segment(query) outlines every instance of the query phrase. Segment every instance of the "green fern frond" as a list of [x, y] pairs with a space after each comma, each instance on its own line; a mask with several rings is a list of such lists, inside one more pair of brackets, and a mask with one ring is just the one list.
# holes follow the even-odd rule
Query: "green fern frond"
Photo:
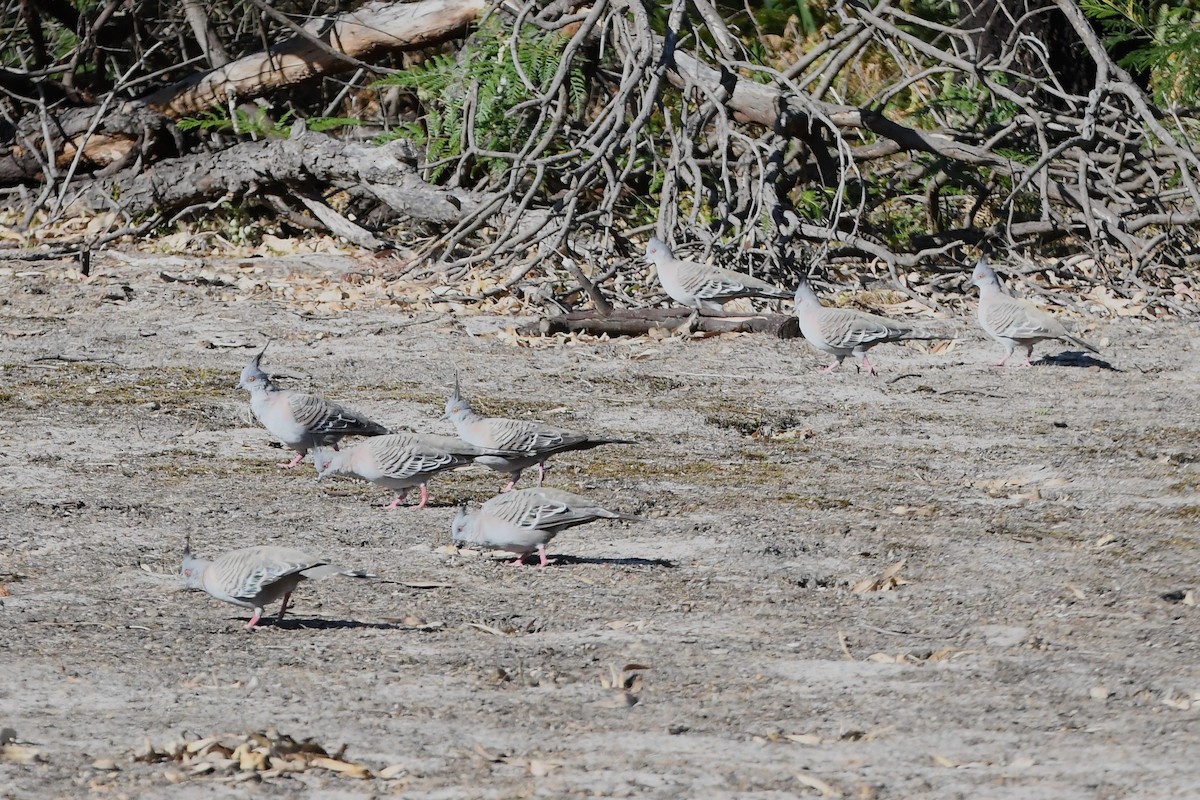
[[[533, 135], [534, 114], [512, 110], [548, 89], [559, 68], [568, 40], [558, 32], [545, 32], [528, 25], [517, 32], [514, 44], [512, 31], [496, 16], [484, 22], [455, 55], [439, 54], [407, 70], [376, 82], [377, 87], [396, 86], [415, 91], [422, 104], [425, 127], [419, 132], [406, 127], [413, 140], [423, 142], [426, 149], [425, 163], [447, 162], [427, 170], [430, 180], [437, 180], [451, 168], [466, 176], [498, 175], [512, 167], [509, 159], [480, 157], [474, 164], [455, 164], [455, 159], [461, 159], [467, 132], [464, 128], [468, 97], [473, 101], [471, 137], [484, 149], [502, 152], [518, 152]], [[582, 110], [589, 97], [588, 77], [578, 54], [568, 73], [568, 96], [573, 106]], [[519, 73], [523, 72], [536, 91], [531, 92]]]
[[582, 69], [573, 65], [568, 74], [568, 86], [570, 103], [577, 112], [582, 112], [587, 103], [589, 95], [587, 79]]
[[357, 118], [341, 117], [313, 117], [306, 120], [306, 126], [311, 130], [321, 132], [343, 127], [361, 127], [363, 123], [361, 119]]

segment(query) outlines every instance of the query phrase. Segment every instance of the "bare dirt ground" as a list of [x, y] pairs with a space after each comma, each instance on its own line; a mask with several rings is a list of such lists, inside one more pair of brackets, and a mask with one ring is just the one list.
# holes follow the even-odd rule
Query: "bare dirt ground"
[[[106, 258], [86, 281], [57, 266], [0, 265], [0, 728], [16, 734], [0, 759], [0, 797], [539, 797], [1194, 798], [1200, 785], [1200, 641], [1196, 608], [1200, 341], [1194, 321], [1071, 320], [1116, 370], [1065, 359], [1027, 369], [990, 369], [1000, 352], [961, 311], [958, 345], [942, 354], [905, 346], [876, 349], [881, 375], [813, 372], [827, 361], [804, 343], [750, 336], [602, 341], [515, 340], [500, 321], [379, 302], [344, 311], [288, 296], [287, 280], [334, 278], [348, 266], [334, 258], [218, 266], [216, 277], [187, 264]], [[289, 472], [235, 386], [240, 370], [267, 336], [275, 340], [263, 363], [292, 386], [319, 391], [390, 425], [448, 434], [438, 417], [457, 362], [467, 394], [487, 411], [637, 438], [642, 444], [561, 457], [547, 480], [651, 520], [572, 529], [551, 543], [551, 568], [518, 568], [446, 547], [456, 504], [486, 500], [503, 481], [480, 469], [433, 480], [431, 509], [385, 511], [386, 491], [350, 481], [315, 484], [311, 465]], [[180, 589], [179, 558], [186, 534], [202, 555], [253, 544], [287, 544], [409, 584], [334, 580], [302, 586], [285, 625], [247, 633], [243, 610]], [[318, 743], [372, 773], [362, 780], [317, 767], [290, 773], [132, 759], [147, 740], [162, 749], [174, 740], [272, 730]]]

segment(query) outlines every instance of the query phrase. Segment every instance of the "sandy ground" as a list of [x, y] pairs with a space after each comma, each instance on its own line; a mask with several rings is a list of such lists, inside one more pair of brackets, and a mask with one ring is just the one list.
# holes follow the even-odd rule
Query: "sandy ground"
[[[1071, 321], [1103, 349], [1103, 364], [1063, 357], [1028, 369], [990, 369], [999, 352], [962, 312], [959, 343], [946, 354], [893, 345], [875, 350], [882, 375], [814, 373], [826, 361], [802, 341], [739, 336], [602, 341], [514, 340], [503, 321], [378, 305], [348, 312], [305, 311], [281, 292], [163, 280], [155, 263], [103, 259], [89, 281], [52, 266], [0, 265], [0, 290], [0, 727], [16, 737], [0, 760], [0, 798], [276, 796], [458, 798], [566, 797], [1125, 798], [1196, 797], [1200, 787], [1200, 643], [1195, 606], [1199, 468], [1196, 322]], [[487, 411], [635, 438], [641, 443], [560, 457], [547, 481], [651, 519], [573, 529], [552, 542], [550, 568], [513, 568], [489, 556], [447, 550], [456, 504], [486, 500], [503, 481], [480, 469], [433, 480], [431, 509], [386, 510], [387, 491], [351, 481], [315, 484], [310, 464], [291, 472], [235, 387], [240, 370], [267, 335], [275, 340], [263, 363], [290, 386], [321, 392], [393, 426], [450, 433], [438, 417], [457, 362], [467, 394]], [[202, 555], [253, 544], [289, 544], [397, 582], [328, 581], [301, 586], [292, 618], [254, 634], [243, 629], [248, 612], [180, 588], [179, 557], [187, 534]], [[319, 768], [283, 774], [132, 760], [145, 744], [270, 730], [312, 740], [386, 778], [355, 779]], [[265, 267], [277, 280], [335, 278], [345, 264], [303, 259]]]

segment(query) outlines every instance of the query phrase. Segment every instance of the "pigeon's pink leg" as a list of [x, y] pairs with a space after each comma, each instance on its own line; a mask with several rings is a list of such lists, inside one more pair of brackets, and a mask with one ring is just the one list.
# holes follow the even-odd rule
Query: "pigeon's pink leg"
[[513, 490], [520, 479], [523, 471], [518, 471], [513, 476], [510, 482], [500, 490], [500, 493], [504, 493]]
[[509, 563], [510, 566], [515, 566], [517, 567], [524, 566], [524, 560], [528, 553], [521, 553], [515, 560]]
[[288, 609], [291, 593], [289, 592], [284, 595], [279, 613], [276, 619], [276, 623], [282, 622], [285, 614]]
[[1025, 367], [1032, 367], [1031, 358], [1033, 350], [1033, 346], [1029, 345], [1026, 349], [1027, 351], [1025, 360], [1022, 366]]
[[549, 470], [549, 467], [546, 462], [547, 461], [543, 461], [538, 464], [539, 473], [538, 474], [538, 487], [542, 486], [546, 474]]
[[538, 551], [540, 558], [540, 562], [539, 566], [542, 568], [546, 567], [548, 563], [545, 544], [540, 544], [538, 547]]
[[292, 461], [279, 463], [278, 466], [289, 469], [297, 467], [302, 462], [305, 457], [306, 453], [298, 453]]
[[250, 630], [257, 630], [262, 627], [258, 624], [261, 614], [261, 609], [256, 609], [252, 617], [245, 627]]
[[428, 490], [426, 484], [421, 484], [420, 489], [420, 500], [418, 504], [414, 506], [414, 510], [422, 509], [426, 507], [428, 498]]
[[400, 507], [402, 503], [406, 498], [409, 492], [407, 489], [403, 492], [398, 494], [397, 496], [391, 504], [386, 507], [390, 509], [394, 509]]
[[832, 373], [840, 366], [841, 362], [840, 360], [836, 360], [825, 368], [820, 368], [816, 371], [824, 373]]
[[863, 366], [868, 369], [868, 374], [872, 376], [877, 376], [877, 372], [874, 366], [870, 361], [866, 353], [864, 353], [862, 360]]
[[1011, 356], [1012, 354], [1012, 350], [1009, 350], [1001, 360], [992, 365], [994, 367], [1003, 367]]

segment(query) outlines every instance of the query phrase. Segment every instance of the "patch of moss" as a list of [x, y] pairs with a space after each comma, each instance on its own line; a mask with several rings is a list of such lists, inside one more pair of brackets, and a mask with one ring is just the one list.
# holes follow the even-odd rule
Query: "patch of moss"
[[184, 450], [152, 454], [152, 458], [171, 459], [165, 463], [153, 464], [149, 471], [156, 479], [167, 485], [178, 485], [198, 477], [205, 477], [225, 479], [238, 477], [275, 475], [281, 473], [274, 460], [265, 461], [242, 459], [218, 459], [212, 456]]
[[353, 387], [353, 391], [356, 395], [376, 401], [383, 401], [388, 400], [410, 402], [418, 404], [435, 406], [440, 408], [445, 405], [448, 393], [440, 394], [418, 388], [415, 384], [399, 385], [394, 384], [380, 385], [370, 385], [364, 384]]
[[221, 369], [196, 367], [160, 367], [144, 370], [133, 370], [110, 364], [91, 362], [59, 362], [52, 364], [9, 364], [2, 367], [6, 390], [10, 398], [18, 398], [32, 405], [52, 403], [56, 405], [107, 406], [138, 405], [155, 401], [164, 407], [191, 407], [196, 401], [230, 397], [235, 392], [236, 377]]
[[1175, 482], [1168, 487], [1168, 490], [1173, 493], [1180, 494], [1193, 493], [1200, 488], [1200, 475], [1190, 475], [1182, 480]]
[[831, 510], [842, 510], [852, 507], [852, 502], [844, 498], [834, 498], [817, 495], [804, 495], [792, 492], [783, 492], [778, 495], [779, 502], [805, 507], [809, 509], [822, 511]]
[[[509, 397], [493, 397], [473, 396], [468, 394], [467, 398], [476, 412], [486, 416], [497, 416], [522, 419], [537, 419], [563, 404]], [[414, 384], [364, 385], [353, 387], [356, 394], [374, 401], [400, 401], [429, 406], [439, 409], [444, 408], [449, 392], [449, 388], [444, 392], [431, 392]]]
[[790, 477], [785, 465], [769, 461], [757, 461], [751, 466], [741, 463], [726, 463], [713, 460], [700, 460], [672, 463], [659, 463], [599, 457], [594, 457], [581, 466], [581, 473], [594, 478], [651, 481], [678, 481], [704, 486], [741, 486], [752, 480], [756, 484], [780, 482]]
[[812, 434], [807, 432], [803, 436], [797, 435], [790, 439], [786, 438], [792, 432], [800, 432], [805, 431], [806, 418], [797, 412], [775, 412], [759, 409], [748, 409], [745, 405], [731, 403], [711, 405], [704, 418], [707, 424], [720, 428], [734, 431], [742, 435], [758, 439], [787, 442], [795, 446]]

